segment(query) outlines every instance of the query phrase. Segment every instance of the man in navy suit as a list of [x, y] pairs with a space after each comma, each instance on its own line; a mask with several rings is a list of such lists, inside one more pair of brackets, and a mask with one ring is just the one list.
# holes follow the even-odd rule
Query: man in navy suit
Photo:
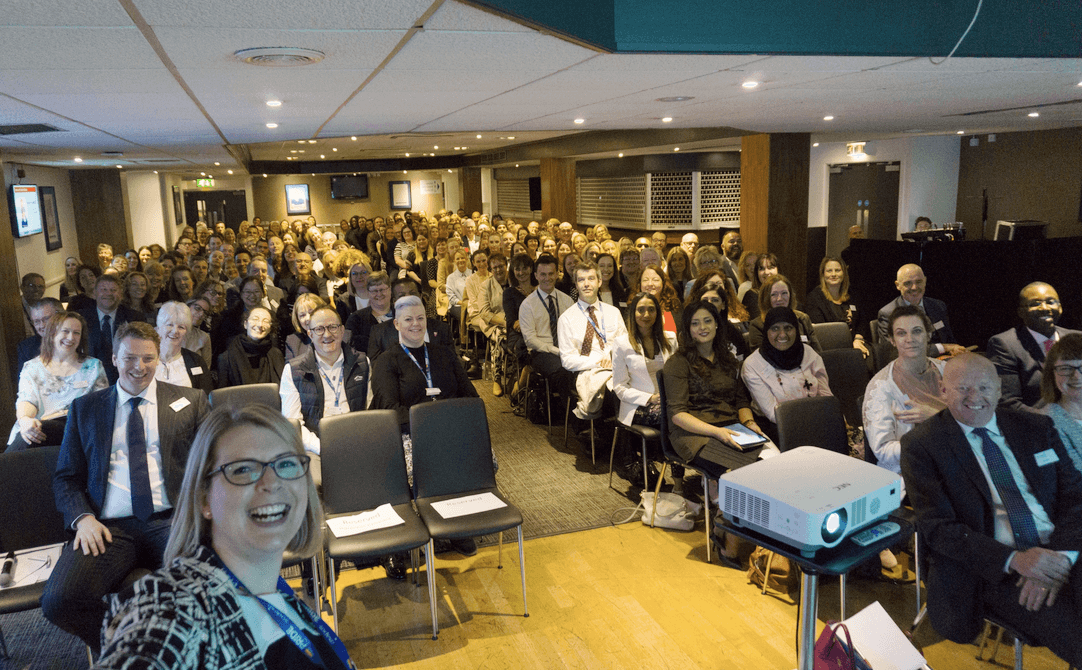
[[895, 309], [907, 304], [919, 307], [929, 318], [933, 326], [928, 351], [929, 357], [935, 357], [945, 353], [954, 355], [965, 351], [964, 347], [958, 345], [950, 326], [946, 304], [939, 300], [925, 296], [926, 279], [922, 269], [917, 264], [907, 264], [898, 269], [895, 285], [901, 295], [881, 308], [877, 315], [880, 342], [889, 342], [889, 319]]
[[113, 362], [113, 340], [121, 325], [130, 322], [143, 320], [141, 314], [120, 303], [122, 295], [120, 282], [114, 275], [106, 274], [99, 277], [95, 289], [96, 309], [89, 308], [78, 311], [87, 322], [89, 351], [91, 356], [101, 361], [110, 384], [116, 384], [118, 377], [117, 369]]
[[928, 611], [932, 625], [940, 635], [959, 643], [969, 643], [977, 635], [984, 615], [993, 615], [1074, 665], [1082, 664], [1082, 571], [1075, 565], [1082, 545], [1082, 481], [1048, 416], [997, 408], [1001, 382], [991, 361], [968, 352], [946, 362], [940, 390], [947, 408], [920, 424], [902, 438], [901, 471], [916, 512], [920, 541], [929, 556]]
[[123, 325], [116, 333], [114, 363], [119, 372], [118, 384], [76, 399], [71, 407], [54, 477], [55, 502], [69, 529], [74, 532], [74, 543], [66, 543], [41, 597], [44, 616], [59, 627], [80, 637], [94, 650], [100, 646], [100, 631], [105, 611], [103, 596], [116, 590], [131, 571], [140, 567], [152, 570], [160, 567], [170, 528], [173, 503], [177, 500], [190, 446], [199, 425], [209, 408], [205, 392], [155, 381], [160, 337], [147, 323], [135, 322]]
[[20, 341], [17, 346], [17, 357], [16, 378], [21, 371], [24, 364], [28, 361], [40, 355], [40, 347], [45, 328], [52, 316], [63, 309], [62, 303], [54, 298], [49, 297], [38, 300], [30, 305], [30, 318], [36, 334]]
[[1053, 287], [1043, 282], [1034, 282], [1024, 287], [1020, 293], [1018, 312], [1023, 324], [990, 338], [987, 347], [987, 356], [995, 365], [1003, 386], [1001, 405], [1012, 409], [1031, 410], [1041, 406], [1041, 392], [1040, 388], [1043, 366], [1046, 355], [1051, 346], [1064, 335], [1075, 332], [1057, 325], [1062, 314], [1062, 307], [1057, 293]]

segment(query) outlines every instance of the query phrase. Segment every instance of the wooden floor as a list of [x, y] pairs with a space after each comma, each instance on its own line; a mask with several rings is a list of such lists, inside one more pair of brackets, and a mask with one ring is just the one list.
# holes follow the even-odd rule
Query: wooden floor
[[[437, 559], [437, 590], [440, 633], [438, 641], [431, 641], [431, 624], [424, 571], [418, 585], [386, 579], [382, 568], [345, 572], [338, 581], [340, 634], [358, 668], [464, 669], [557, 668], [792, 669], [796, 664], [794, 641], [796, 606], [780, 597], [764, 596], [746, 580], [745, 573], [705, 563], [705, 541], [700, 527], [693, 533], [665, 531], [634, 524], [536, 539], [525, 543], [530, 618], [523, 618], [516, 543], [504, 544], [504, 569], [497, 570], [497, 547], [484, 548], [472, 559], [450, 554]], [[934, 670], [988, 669], [995, 666], [975, 659], [976, 647], [936, 640], [928, 630], [925, 655]], [[850, 581], [850, 612], [873, 600], [895, 597], [913, 588], [875, 583], [865, 587]], [[1026, 670], [1067, 667], [1045, 649], [1025, 649]], [[832, 593], [836, 612], [837, 587], [824, 582], [819, 614], [829, 616]], [[998, 653], [999, 666], [1013, 667], [1012, 647], [1003, 646]]]

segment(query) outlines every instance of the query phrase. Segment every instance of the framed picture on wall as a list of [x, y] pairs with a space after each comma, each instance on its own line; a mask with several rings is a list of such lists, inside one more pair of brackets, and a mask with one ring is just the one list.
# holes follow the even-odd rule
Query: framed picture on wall
[[411, 186], [409, 181], [389, 181], [390, 209], [403, 209], [407, 210], [411, 208]]
[[175, 219], [176, 225], [180, 226], [183, 222], [183, 208], [182, 203], [181, 190], [179, 186], [172, 186]]
[[286, 209], [288, 215], [299, 215], [311, 213], [309, 196], [309, 188], [307, 184], [288, 184], [285, 186], [286, 198]]
[[46, 248], [48, 252], [56, 251], [62, 247], [61, 233], [59, 223], [55, 192], [55, 188], [50, 186], [41, 186], [39, 190], [41, 198], [41, 207], [44, 226]]

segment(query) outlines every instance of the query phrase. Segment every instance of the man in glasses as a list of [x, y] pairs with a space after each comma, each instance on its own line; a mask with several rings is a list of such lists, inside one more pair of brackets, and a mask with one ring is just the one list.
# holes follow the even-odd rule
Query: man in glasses
[[1068, 333], [1076, 332], [1057, 325], [1062, 315], [1062, 307], [1056, 290], [1047, 283], [1034, 282], [1024, 286], [1019, 295], [1018, 315], [1022, 320], [1022, 324], [990, 338], [987, 347], [987, 356], [994, 363], [1002, 383], [1001, 406], [1013, 409], [1033, 410], [1040, 405], [1041, 393], [1040, 386], [1043, 366], [1047, 352], [1056, 341]]
[[68, 528], [74, 532], [74, 542], [65, 544], [42, 597], [43, 614], [55, 625], [78, 636], [96, 652], [100, 645], [100, 630], [106, 609], [102, 597], [116, 590], [134, 568], [158, 569], [169, 534], [173, 503], [177, 500], [191, 442], [209, 407], [206, 394], [200, 390], [180, 387], [155, 380], [160, 339], [153, 327], [140, 321], [120, 325], [113, 340], [113, 362], [120, 375], [116, 384], [73, 401], [54, 476], [55, 502]]
[[290, 361], [284, 366], [280, 388], [282, 411], [285, 418], [302, 420], [302, 440], [308, 455], [312, 457], [311, 470], [317, 486], [321, 481], [319, 426], [321, 418], [365, 409], [368, 392], [369, 366], [367, 358], [363, 352], [357, 352], [342, 343], [344, 331], [339, 314], [331, 306], [321, 306], [311, 314], [307, 331], [313, 345], [307, 353]]

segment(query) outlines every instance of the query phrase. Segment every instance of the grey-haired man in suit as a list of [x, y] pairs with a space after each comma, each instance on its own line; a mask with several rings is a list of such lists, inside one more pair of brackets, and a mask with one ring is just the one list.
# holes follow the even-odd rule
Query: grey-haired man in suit
[[54, 476], [54, 498], [68, 528], [74, 532], [74, 541], [65, 545], [43, 593], [42, 608], [47, 620], [80, 637], [94, 650], [100, 647], [100, 630], [106, 609], [102, 597], [116, 590], [133, 568], [159, 568], [170, 529], [173, 503], [177, 500], [190, 446], [209, 405], [205, 392], [155, 381], [160, 338], [148, 323], [133, 322], [122, 325], [115, 334], [113, 361], [120, 375], [115, 385], [77, 399], [72, 404]]

